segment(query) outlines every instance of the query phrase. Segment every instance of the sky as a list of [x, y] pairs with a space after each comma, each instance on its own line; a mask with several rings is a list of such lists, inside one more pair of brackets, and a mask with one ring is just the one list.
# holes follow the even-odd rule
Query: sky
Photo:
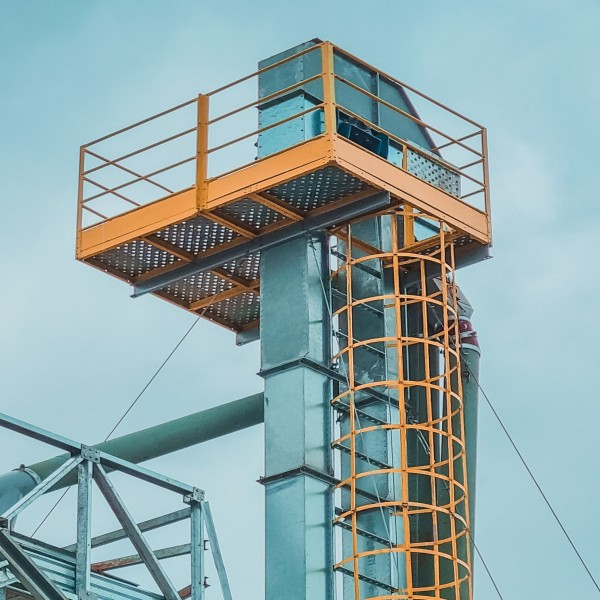
[[[600, 211], [596, 157], [600, 129], [599, 0], [421, 1], [290, 0], [286, 2], [114, 0], [0, 0], [0, 206], [2, 211], [0, 377], [0, 411], [87, 443], [102, 440], [193, 322], [195, 317], [151, 296], [133, 300], [126, 285], [74, 260], [78, 151], [81, 144], [255, 70], [257, 61], [313, 37], [326, 38], [488, 127], [494, 236], [493, 259], [461, 271], [457, 279], [476, 310], [473, 320], [483, 349], [481, 383], [596, 578], [600, 580], [599, 523], [597, 512], [600, 403], [595, 379], [600, 323], [595, 314], [600, 286], [597, 255]], [[589, 600], [599, 597], [482, 399], [480, 413], [476, 542], [506, 600], [579, 598]], [[205, 489], [212, 506], [234, 595], [251, 600], [263, 598], [263, 489], [256, 481], [263, 471], [261, 426], [147, 464], [152, 468]], [[122, 434], [260, 391], [258, 343], [236, 348], [232, 333], [203, 320], [197, 325], [116, 432]], [[0, 473], [55, 454], [52, 449], [0, 430]], [[47, 540], [60, 544], [74, 523], [72, 493], [39, 532]], [[123, 479], [124, 495], [137, 505], [136, 517], [148, 519], [169, 503], [161, 495], [150, 503]], [[42, 498], [18, 524], [30, 534], [56, 497]], [[498, 598], [481, 565], [476, 562], [475, 600]], [[99, 531], [111, 526], [99, 506]]]

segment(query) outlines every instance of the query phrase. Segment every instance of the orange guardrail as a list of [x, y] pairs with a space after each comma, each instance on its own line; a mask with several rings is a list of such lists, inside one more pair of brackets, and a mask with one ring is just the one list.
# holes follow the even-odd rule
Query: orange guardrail
[[[486, 131], [484, 127], [408, 85], [376, 69], [328, 42], [321, 42], [210, 92], [189, 100], [82, 146], [80, 156], [77, 233], [145, 205], [194, 187], [201, 202], [209, 181], [243, 169], [263, 159], [255, 145], [267, 131], [276, 135], [291, 124], [312, 115], [318, 125], [305, 139], [282, 145], [275, 154], [306, 143], [315, 137], [339, 135], [340, 120], [352, 121], [375, 135], [386, 136], [393, 150], [387, 158], [393, 164], [477, 208], [489, 217], [490, 212]], [[256, 82], [274, 70], [312, 53], [319, 54], [320, 70], [261, 97], [256, 90]], [[257, 110], [304, 90], [308, 86], [313, 86], [314, 104], [257, 127]], [[403, 108], [369, 88], [359, 77], [351, 79], [354, 73], [369, 73], [376, 85], [394, 92], [402, 100]], [[426, 146], [397, 134], [389, 124], [402, 120], [418, 128]], [[359, 108], [364, 105], [370, 107], [367, 112]], [[431, 117], [440, 125], [430, 124]]]

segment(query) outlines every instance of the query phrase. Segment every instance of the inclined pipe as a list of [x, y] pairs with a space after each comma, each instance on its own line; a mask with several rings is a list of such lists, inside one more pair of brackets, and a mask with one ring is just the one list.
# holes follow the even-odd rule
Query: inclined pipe
[[[135, 464], [143, 462], [181, 450], [264, 422], [264, 412], [263, 393], [259, 393], [247, 397], [116, 438], [94, 445], [96, 449]], [[0, 515], [6, 511], [69, 458], [71, 454], [65, 453], [27, 467], [23, 466], [18, 469], [0, 476]], [[77, 483], [77, 474], [75, 470], [58, 483], [52, 490], [63, 488]]]
[[476, 485], [477, 447], [479, 384], [479, 371], [481, 352], [476, 332], [468, 319], [461, 317], [459, 321], [461, 357], [462, 363], [462, 386], [464, 410], [465, 438], [465, 443], [467, 459], [467, 483], [469, 494], [469, 509], [470, 535], [474, 536], [475, 518]]

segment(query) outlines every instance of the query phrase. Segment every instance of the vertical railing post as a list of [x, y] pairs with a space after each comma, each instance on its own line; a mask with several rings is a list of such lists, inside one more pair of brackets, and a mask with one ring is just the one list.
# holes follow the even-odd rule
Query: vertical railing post
[[91, 581], [91, 533], [92, 499], [93, 461], [97, 459], [98, 451], [82, 446], [82, 455], [84, 459], [78, 466], [77, 524], [76, 559], [75, 580], [76, 594], [79, 599], [85, 599], [89, 596]]
[[203, 508], [203, 504], [200, 500], [194, 499], [190, 499], [190, 506], [191, 510], [190, 514], [191, 528], [191, 600], [204, 600], [205, 596], [205, 572], [204, 549], [204, 536], [205, 526]]
[[[414, 216], [414, 208], [408, 205], [405, 207], [404, 230], [404, 243], [408, 246], [415, 243], [414, 225], [415, 223]], [[402, 168], [405, 172], [409, 172], [408, 157], [409, 149], [407, 144], [402, 144]]]
[[[407, 205], [405, 209], [404, 229], [405, 243], [407, 246], [415, 243], [414, 226], [414, 210], [411, 206]], [[408, 159], [408, 155], [409, 149], [407, 144], [402, 144], [402, 168], [405, 172], [409, 172]]]
[[415, 243], [416, 239], [415, 240], [414, 223], [415, 225], [414, 212], [415, 212], [413, 207], [407, 205], [405, 208], [404, 225], [404, 245], [409, 246]]
[[334, 59], [333, 44], [330, 42], [324, 42], [321, 50], [322, 64], [324, 111], [325, 133], [331, 140], [337, 131], [336, 116], [335, 91], [334, 64]]
[[481, 128], [481, 137], [483, 161], [483, 178], [484, 188], [485, 210], [487, 219], [489, 240], [490, 245], [492, 241], [491, 218], [491, 210], [489, 190], [489, 173], [488, 156], [487, 133], [487, 128]]
[[196, 193], [197, 207], [202, 210], [206, 208], [208, 199], [208, 187], [207, 183], [208, 175], [208, 138], [209, 116], [209, 95], [199, 94], [198, 98], [197, 115], [197, 148], [196, 171]]
[[80, 149], [79, 159], [78, 186], [77, 211], [77, 221], [76, 225], [77, 229], [76, 234], [76, 258], [78, 258], [80, 252], [81, 246], [82, 217], [83, 211], [83, 194], [84, 180], [85, 158], [85, 146], [81, 146]]

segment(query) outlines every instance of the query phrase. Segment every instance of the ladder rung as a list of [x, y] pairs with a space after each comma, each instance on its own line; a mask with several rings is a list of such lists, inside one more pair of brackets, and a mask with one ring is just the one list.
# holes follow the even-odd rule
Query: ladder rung
[[[359, 417], [369, 421], [377, 425], [388, 425], [387, 421], [380, 419], [365, 412], [361, 410], [355, 408], [354, 410], [358, 415]], [[348, 414], [350, 413], [351, 408], [348, 404], [338, 401], [333, 404], [334, 408], [340, 412]]]
[[[362, 537], [370, 539], [384, 546], [389, 547], [390, 545], [390, 541], [382, 537], [365, 530], [357, 527], [355, 532]], [[352, 531], [352, 525], [347, 523], [344, 521], [336, 521], [335, 525], [336, 525], [343, 529], [348, 531]]]
[[[369, 457], [365, 454], [355, 450], [354, 453], [357, 457], [364, 461], [381, 469], [391, 470], [393, 467], [376, 459]], [[333, 449], [338, 449], [347, 454], [352, 454], [351, 449], [347, 447], [340, 443], [336, 443], [332, 444]]]
[[[354, 267], [378, 278], [381, 279], [381, 273], [378, 271], [364, 264], [359, 262], [353, 264]], [[331, 249], [331, 254], [341, 259], [347, 263], [347, 257], [345, 254], [334, 249]]]
[[[358, 495], [372, 502], [377, 503], [381, 503], [381, 497], [379, 497], [375, 494], [362, 489], [357, 486], [355, 492]], [[347, 491], [351, 491], [351, 486], [348, 484], [344, 484], [339, 486], [341, 490], [343, 489]]]
[[[376, 314], [382, 316], [385, 315], [383, 311], [370, 305], [370, 304], [363, 302], [353, 305], [357, 308], [363, 308]], [[343, 292], [332, 287], [331, 291], [333, 295], [347, 303], [347, 294]], [[353, 302], [356, 302], [356, 299], [353, 298]]]
[[[354, 403], [357, 404], [360, 402], [365, 404], [370, 402], [367, 398], [389, 405], [394, 408], [398, 408], [398, 401], [391, 398], [385, 394], [372, 388], [365, 387], [357, 392], [368, 397], [363, 400], [358, 400]], [[330, 371], [330, 377], [340, 383], [347, 389], [349, 385], [348, 381], [348, 377], [346, 373], [341, 372], [339, 365], [333, 367]], [[358, 380], [354, 383], [357, 385], [361, 385], [368, 382]]]
[[[359, 579], [369, 584], [393, 593], [394, 592], [398, 592], [398, 589], [388, 584], [379, 581], [365, 575], [359, 573], [358, 576]], [[340, 566], [335, 569], [347, 576], [354, 577], [354, 572], [342, 566]]]
[[[385, 352], [369, 344], [365, 344], [359, 347], [364, 348], [382, 357], [386, 357]], [[335, 336], [348, 340], [348, 336], [346, 333], [339, 331], [334, 331]], [[353, 342], [355, 343], [359, 343], [362, 341], [354, 339]]]

